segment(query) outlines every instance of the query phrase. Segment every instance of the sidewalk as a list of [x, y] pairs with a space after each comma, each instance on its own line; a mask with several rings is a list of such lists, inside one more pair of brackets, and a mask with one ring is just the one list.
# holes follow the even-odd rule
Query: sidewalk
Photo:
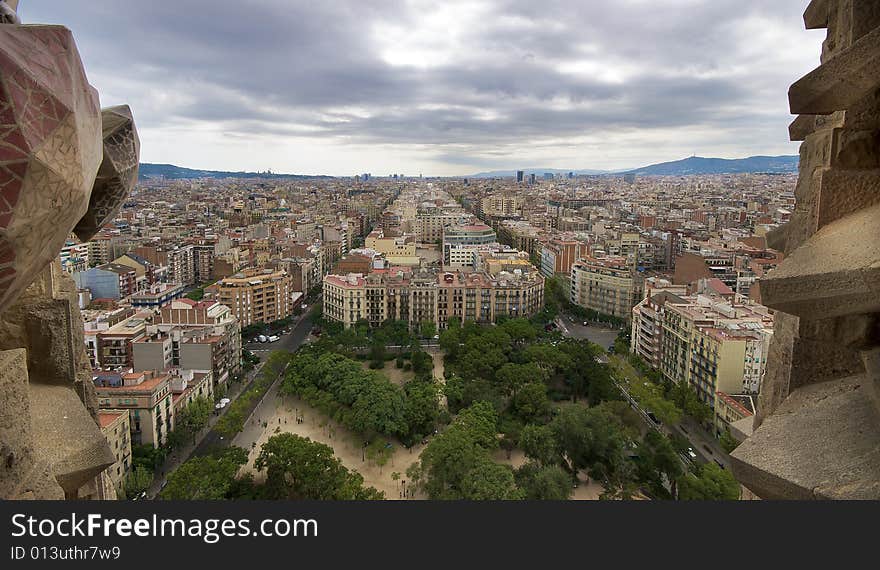
[[[212, 414], [206, 426], [196, 435], [195, 440], [184, 447], [173, 451], [168, 455], [164, 463], [154, 472], [154, 480], [147, 492], [148, 498], [153, 498], [161, 491], [161, 486], [167, 475], [176, 469], [189, 458], [204, 438], [213, 428], [228, 408], [228, 406], [218, 414]], [[226, 396], [234, 401], [253, 380], [263, 367], [264, 362], [260, 362], [248, 375], [246, 379], [232, 386]]]
[[[189, 444], [183, 448], [173, 451], [166, 459], [163, 465], [155, 471], [153, 482], [147, 492], [148, 498], [153, 499], [161, 491], [161, 487], [167, 476], [191, 457], [194, 452], [212, 430], [221, 417], [228, 411], [229, 405], [216, 415], [212, 414], [207, 424], [197, 435], [194, 443]], [[253, 381], [260, 372], [266, 361], [262, 360], [248, 375], [243, 381], [230, 388], [226, 396], [233, 402]], [[252, 424], [255, 417], [260, 417], [260, 411], [267, 400], [274, 400], [274, 397], [267, 397], [271, 394], [277, 394], [278, 380], [276, 379], [261, 399], [252, 413], [248, 416], [243, 431], [247, 431]], [[281, 346], [280, 349], [286, 349], [295, 352], [301, 345], [307, 334], [297, 343], [293, 332], [288, 337], [285, 344], [293, 342], [296, 346]], [[306, 312], [296, 318], [292, 325], [292, 331], [296, 331], [308, 318], [310, 313]], [[231, 441], [237, 445], [241, 434], [237, 434]], [[250, 443], [241, 446], [249, 450]]]

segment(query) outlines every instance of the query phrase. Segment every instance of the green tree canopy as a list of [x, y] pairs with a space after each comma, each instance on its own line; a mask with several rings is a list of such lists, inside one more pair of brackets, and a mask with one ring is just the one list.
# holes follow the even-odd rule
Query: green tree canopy
[[527, 425], [522, 431], [519, 442], [522, 449], [526, 456], [536, 461], [539, 465], [543, 466], [559, 464], [562, 458], [561, 450], [556, 438], [556, 434], [549, 426], [541, 425]]
[[572, 476], [558, 465], [540, 465], [534, 462], [529, 462], [521, 467], [516, 471], [515, 478], [518, 487], [522, 490], [525, 499], [532, 500], [566, 500], [571, 496], [573, 489]]
[[[679, 455], [668, 438], [654, 430], [649, 430], [638, 448], [637, 476], [640, 482], [648, 487], [656, 497], [667, 498], [674, 498], [675, 492], [675, 486], [678, 480], [685, 472]], [[671, 491], [667, 489], [664, 483], [668, 483], [671, 487]]]
[[698, 474], [689, 473], [680, 479], [678, 492], [680, 500], [739, 500], [741, 491], [740, 485], [729, 471], [721, 468], [713, 462], [708, 462], [701, 467]]
[[518, 500], [524, 498], [524, 493], [517, 488], [513, 470], [509, 466], [495, 463], [485, 454], [478, 457], [475, 466], [466, 473], [461, 484], [461, 490], [462, 498], [468, 500]]
[[263, 446], [254, 466], [259, 470], [268, 472], [265, 486], [269, 498], [280, 499], [349, 500], [366, 500], [381, 499], [385, 496], [373, 488], [363, 486], [363, 479], [358, 473], [349, 471], [334, 454], [332, 449], [328, 446], [294, 434], [284, 433], [270, 438]]
[[236, 447], [230, 447], [211, 455], [191, 458], [170, 474], [167, 479], [167, 484], [160, 494], [161, 499], [172, 500], [218, 500], [225, 499], [232, 486], [238, 469], [247, 462], [247, 452], [243, 449]]

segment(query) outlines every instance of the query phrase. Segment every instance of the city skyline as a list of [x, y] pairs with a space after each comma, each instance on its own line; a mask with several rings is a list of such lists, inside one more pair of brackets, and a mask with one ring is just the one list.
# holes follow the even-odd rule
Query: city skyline
[[464, 2], [438, 7], [418, 2], [323, 3], [319, 6], [266, 1], [243, 12], [236, 3], [216, 2], [211, 14], [199, 2], [179, 2], [171, 12], [161, 12], [141, 2], [114, 2], [112, 11], [98, 3], [70, 6], [32, 0], [21, 3], [23, 21], [61, 22], [74, 30], [92, 82], [101, 92], [103, 105], [131, 101], [141, 128], [144, 162], [176, 164], [193, 168], [340, 175], [393, 172], [446, 176], [517, 167], [621, 169], [697, 155], [730, 158], [796, 154], [796, 144], [788, 142], [786, 86], [815, 67], [822, 33], [803, 31], [800, 20], [806, 1], [795, 0], [774, 3], [682, 0], [663, 2], [549, 2], [538, 8], [527, 2]]

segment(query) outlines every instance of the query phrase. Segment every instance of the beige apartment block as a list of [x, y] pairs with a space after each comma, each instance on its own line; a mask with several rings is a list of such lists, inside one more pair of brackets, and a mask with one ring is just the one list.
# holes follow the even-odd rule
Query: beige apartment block
[[171, 376], [166, 374], [155, 374], [151, 372], [135, 372], [121, 373], [103, 371], [96, 373], [94, 380], [96, 396], [100, 410], [112, 410], [125, 409], [131, 412], [131, 438], [133, 444], [150, 445], [157, 448], [166, 443], [168, 434], [174, 427], [174, 420], [172, 402]]
[[293, 308], [292, 303], [293, 283], [289, 274], [283, 270], [268, 270], [250, 269], [220, 281], [208, 288], [218, 302], [230, 308], [233, 314], [238, 320], [241, 328], [256, 323], [267, 323], [288, 317], [292, 314]]
[[634, 271], [627, 259], [618, 257], [607, 257], [605, 258], [584, 258], [574, 263], [571, 270], [570, 299], [574, 304], [599, 313], [627, 320], [631, 319], [633, 307], [643, 299], [643, 281]]

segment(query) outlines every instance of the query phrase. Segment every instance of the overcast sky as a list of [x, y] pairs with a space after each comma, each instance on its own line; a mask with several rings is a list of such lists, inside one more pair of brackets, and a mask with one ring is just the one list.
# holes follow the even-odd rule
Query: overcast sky
[[61, 23], [73, 30], [92, 85], [100, 89], [103, 105], [131, 104], [142, 139], [142, 160], [197, 168], [344, 175], [354, 174], [463, 175], [485, 170], [531, 167], [621, 169], [697, 155], [732, 158], [760, 154], [796, 154], [798, 146], [787, 141], [787, 86], [816, 66], [825, 31], [804, 31], [802, 15], [808, 0], [349, 0], [177, 0], [170, 2], [135, 0], [22, 0], [19, 12], [25, 23]]

